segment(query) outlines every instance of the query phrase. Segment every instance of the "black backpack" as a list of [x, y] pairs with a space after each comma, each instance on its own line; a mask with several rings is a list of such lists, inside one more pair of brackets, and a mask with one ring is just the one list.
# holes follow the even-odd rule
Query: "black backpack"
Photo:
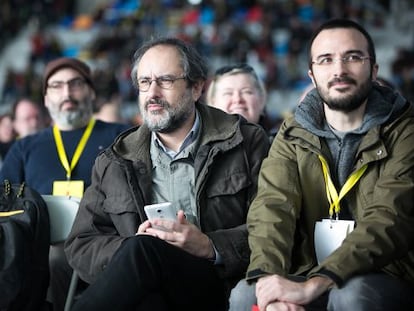
[[49, 254], [50, 236], [49, 218], [46, 204], [41, 195], [24, 184], [18, 185], [12, 185], [5, 179], [3, 189], [0, 189], [0, 311], [24, 311], [41, 310], [44, 303], [49, 282], [48, 258]]

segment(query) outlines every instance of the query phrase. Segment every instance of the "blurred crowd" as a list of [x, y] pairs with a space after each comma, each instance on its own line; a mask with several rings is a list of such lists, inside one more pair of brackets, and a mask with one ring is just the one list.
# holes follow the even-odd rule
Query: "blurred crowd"
[[[280, 90], [300, 90], [308, 86], [306, 51], [306, 45], [312, 31], [322, 22], [333, 17], [344, 17], [354, 19], [364, 25], [381, 29], [390, 10], [390, 1], [360, 1], [298, 0], [294, 1], [272, 0], [233, 0], [229, 1], [205, 0], [196, 5], [184, 0], [116, 0], [104, 2], [86, 14], [75, 13], [76, 1], [52, 0], [33, 0], [29, 6], [22, 0], [11, 0], [0, 3], [0, 34], [2, 41], [8, 43], [30, 20], [36, 26], [31, 35], [31, 54], [25, 72], [17, 72], [12, 69], [8, 70], [0, 100], [0, 104], [10, 104], [22, 97], [27, 97], [38, 103], [42, 103], [41, 76], [45, 63], [59, 56], [72, 56], [81, 58], [95, 70], [98, 81], [98, 98], [95, 109], [97, 113], [110, 101], [116, 103], [111, 110], [112, 117], [119, 120], [120, 104], [136, 102], [136, 92], [130, 81], [131, 60], [133, 51], [150, 35], [173, 35], [192, 42], [211, 64], [212, 72], [222, 65], [245, 62], [252, 66], [263, 81], [268, 92]], [[400, 51], [392, 66], [392, 76], [388, 80], [409, 98], [414, 99], [414, 48]], [[55, 31], [58, 27], [80, 32], [94, 32], [93, 39], [86, 46], [66, 47]], [[23, 8], [16, 11], [16, 7]]]

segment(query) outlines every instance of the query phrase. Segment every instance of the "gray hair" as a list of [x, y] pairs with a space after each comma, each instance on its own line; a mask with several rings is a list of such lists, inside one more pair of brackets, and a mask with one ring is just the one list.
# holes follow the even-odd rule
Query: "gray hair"
[[133, 67], [131, 73], [131, 78], [135, 87], [138, 85], [137, 76], [138, 64], [145, 53], [151, 48], [160, 45], [174, 46], [181, 55], [181, 65], [190, 87], [197, 82], [207, 80], [208, 72], [208, 67], [205, 60], [191, 44], [177, 38], [171, 37], [160, 37], [151, 39], [143, 44], [140, 48], [138, 48], [134, 54], [133, 61]]

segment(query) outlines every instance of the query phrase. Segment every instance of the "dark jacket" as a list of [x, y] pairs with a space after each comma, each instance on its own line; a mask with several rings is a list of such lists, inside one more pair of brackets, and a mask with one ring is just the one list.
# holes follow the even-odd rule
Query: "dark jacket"
[[[247, 232], [245, 223], [249, 206], [257, 191], [257, 178], [261, 163], [269, 148], [267, 135], [259, 126], [248, 123], [239, 117], [228, 115], [216, 109], [202, 105], [197, 105], [201, 120], [201, 143], [194, 160], [196, 180], [195, 191], [200, 229], [210, 237], [223, 260], [223, 264], [216, 265], [219, 275], [224, 278], [235, 280], [242, 278], [247, 267], [250, 253], [247, 241]], [[122, 242], [127, 238], [135, 235], [139, 226], [146, 218], [143, 207], [151, 202], [151, 168], [150, 149], [151, 131], [144, 125], [136, 129], [131, 129], [123, 135], [107, 150], [97, 158], [92, 175], [92, 184], [85, 193], [71, 233], [65, 245], [65, 249], [70, 265], [79, 273], [81, 278], [89, 283], [93, 282], [98, 274], [104, 269]]]
[[[352, 162], [351, 173], [367, 164], [368, 168], [357, 183], [345, 197], [350, 212], [356, 222], [356, 227], [345, 239], [342, 245], [318, 266], [314, 250], [314, 230], [315, 222], [328, 217], [329, 207], [321, 164], [317, 156], [322, 155], [329, 164], [332, 159], [326, 140], [306, 129], [292, 117], [284, 123], [269, 152], [269, 156], [264, 160], [260, 174], [258, 194], [249, 211], [248, 218], [249, 242], [252, 252], [247, 278], [254, 279], [266, 273], [284, 275], [291, 274], [312, 276], [316, 274], [329, 275], [339, 286], [354, 275], [382, 271], [414, 283], [414, 209], [413, 204], [414, 182], [414, 107], [396, 94], [390, 94], [381, 89], [379, 94], [371, 93], [368, 104], [377, 114], [379, 107], [389, 106], [388, 118], [363, 133]], [[319, 111], [307, 112], [315, 118], [321, 118], [323, 106], [319, 101]], [[310, 109], [309, 103], [305, 101], [303, 108]]]

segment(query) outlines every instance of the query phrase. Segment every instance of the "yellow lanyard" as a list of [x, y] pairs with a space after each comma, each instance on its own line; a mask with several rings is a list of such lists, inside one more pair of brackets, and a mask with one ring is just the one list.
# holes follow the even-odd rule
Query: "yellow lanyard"
[[340, 201], [358, 181], [367, 169], [367, 164], [364, 165], [350, 176], [346, 181], [340, 191], [339, 196], [336, 189], [329, 174], [328, 165], [326, 161], [323, 157], [319, 155], [319, 159], [322, 165], [322, 168], [325, 181], [327, 197], [330, 204], [329, 214], [332, 220], [334, 213], [338, 219], [340, 211]]
[[67, 156], [62, 139], [61, 134], [56, 124], [53, 128], [53, 133], [58, 153], [61, 162], [66, 171], [66, 175], [68, 180], [70, 180], [72, 171], [76, 165], [82, 153], [91, 134], [95, 123], [95, 119], [91, 118], [79, 142], [72, 159], [70, 165], [69, 164]]

